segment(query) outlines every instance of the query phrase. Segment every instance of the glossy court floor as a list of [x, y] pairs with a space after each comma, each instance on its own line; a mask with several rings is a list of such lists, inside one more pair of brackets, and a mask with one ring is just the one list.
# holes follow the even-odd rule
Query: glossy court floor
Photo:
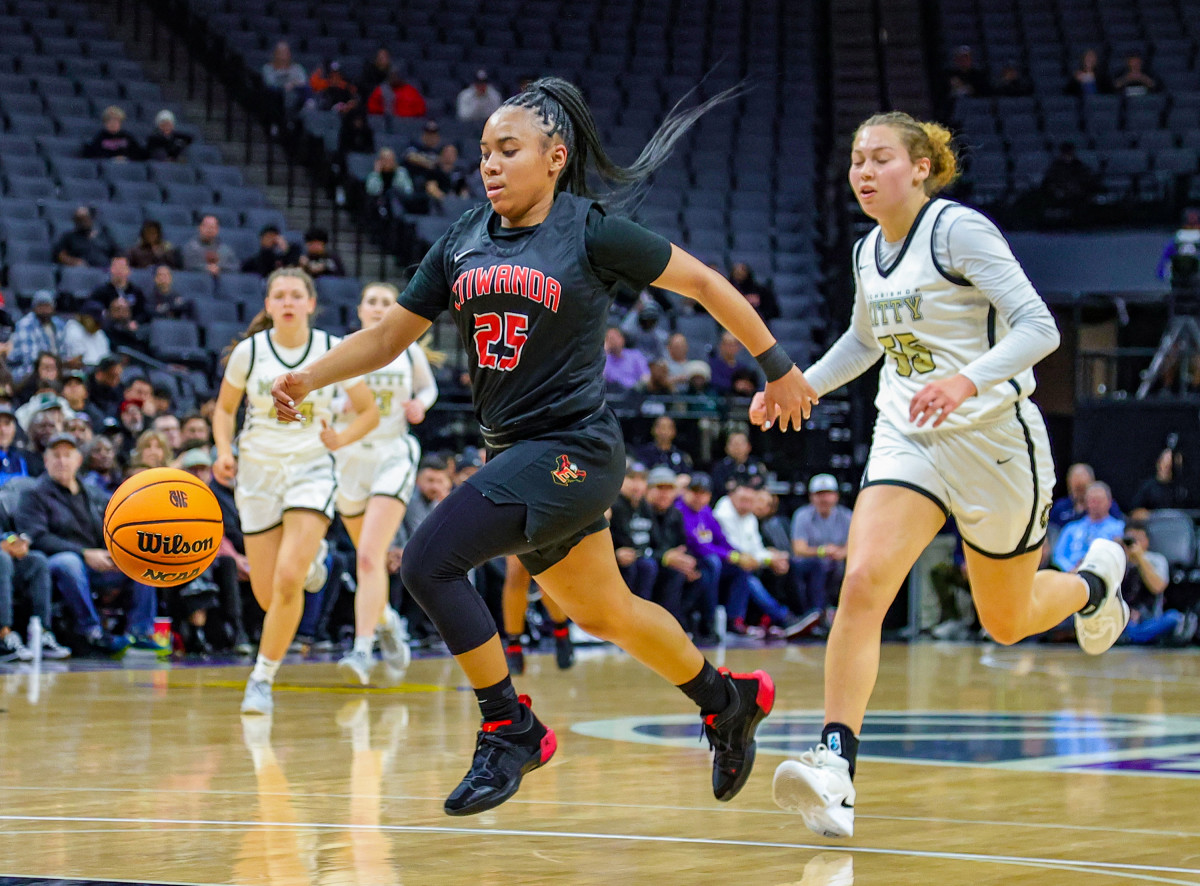
[[441, 801], [466, 770], [477, 722], [473, 700], [449, 659], [418, 659], [399, 685], [356, 690], [341, 685], [333, 663], [286, 664], [280, 676], [273, 721], [243, 721], [236, 712], [247, 668], [147, 666], [53, 672], [9, 669], [0, 682], [0, 876], [124, 882], [296, 886], [375, 884], [798, 884], [824, 886], [1159, 883], [1200, 885], [1200, 656], [1193, 651], [1118, 650], [1094, 660], [1068, 647], [886, 646], [858, 778], [857, 833], [845, 842], [817, 838], [770, 800], [771, 773], [779, 760], [808, 746], [820, 724], [822, 646], [712, 652], [735, 670], [767, 667], [780, 687], [776, 713], [763, 724], [757, 768], [747, 788], [729, 804], [716, 803], [709, 790], [709, 754], [684, 698], [620, 653], [585, 650], [573, 670], [559, 673], [551, 656], [535, 656], [519, 685], [559, 736], [559, 752], [549, 767], [529, 775], [515, 799], [492, 812], [464, 820], [445, 817]]

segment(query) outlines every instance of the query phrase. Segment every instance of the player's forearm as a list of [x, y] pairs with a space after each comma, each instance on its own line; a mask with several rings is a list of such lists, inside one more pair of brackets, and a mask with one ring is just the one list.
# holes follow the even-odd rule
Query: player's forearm
[[213, 412], [211, 417], [212, 435], [218, 456], [232, 456], [232, 446], [235, 417], [221, 409], [217, 408]]
[[429, 321], [399, 306], [393, 306], [380, 323], [349, 336], [305, 369], [310, 388], [314, 390], [380, 369], [390, 363], [412, 344], [430, 326]]
[[775, 344], [776, 340], [760, 316], [741, 293], [725, 280], [714, 274], [705, 281], [705, 285], [696, 295], [696, 300], [755, 357], [761, 355]]
[[346, 446], [359, 440], [379, 425], [380, 414], [377, 407], [372, 406], [368, 411], [357, 413], [353, 420], [340, 431], [338, 435], [341, 446]]

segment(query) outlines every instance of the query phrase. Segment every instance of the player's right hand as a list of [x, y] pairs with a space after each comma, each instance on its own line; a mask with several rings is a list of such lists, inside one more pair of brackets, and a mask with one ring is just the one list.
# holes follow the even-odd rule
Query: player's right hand
[[212, 469], [213, 476], [221, 483], [226, 486], [231, 486], [236, 476], [237, 468], [236, 459], [231, 455], [220, 456], [213, 462]]
[[308, 374], [302, 370], [293, 370], [277, 377], [272, 385], [271, 392], [273, 398], [278, 420], [284, 422], [292, 422], [301, 420], [299, 409], [300, 404], [312, 389], [311, 385], [308, 380]]

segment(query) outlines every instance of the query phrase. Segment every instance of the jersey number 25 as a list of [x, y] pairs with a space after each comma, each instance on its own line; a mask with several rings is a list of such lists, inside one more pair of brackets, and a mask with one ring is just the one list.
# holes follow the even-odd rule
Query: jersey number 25
[[501, 371], [510, 371], [516, 368], [520, 362], [522, 351], [528, 339], [528, 315], [508, 311], [502, 315], [490, 312], [476, 315], [473, 335], [476, 348], [479, 367]]
[[898, 375], [908, 378], [915, 372], [923, 374], [933, 371], [936, 367], [931, 351], [911, 333], [900, 333], [895, 335], [880, 336], [879, 340], [886, 352], [896, 359]]

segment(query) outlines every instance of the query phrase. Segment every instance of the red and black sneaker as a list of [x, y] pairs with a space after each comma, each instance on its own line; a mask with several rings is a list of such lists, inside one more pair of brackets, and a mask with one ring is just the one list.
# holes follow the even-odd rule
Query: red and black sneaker
[[575, 652], [573, 643], [570, 637], [569, 628], [566, 624], [562, 626], [554, 628], [553, 632], [555, 643], [556, 662], [559, 669], [564, 670], [571, 668], [574, 662]]
[[518, 700], [528, 711], [519, 725], [510, 720], [484, 722], [479, 733], [471, 768], [463, 780], [445, 801], [444, 810], [448, 815], [459, 816], [471, 815], [494, 808], [513, 796], [519, 788], [523, 775], [546, 764], [556, 752], [556, 734], [540, 722], [530, 709], [531, 703], [529, 696], [521, 695]]
[[704, 733], [714, 753], [712, 784], [715, 797], [720, 801], [729, 801], [742, 789], [752, 770], [756, 753], [755, 733], [759, 724], [772, 710], [775, 698], [775, 688], [771, 678], [765, 671], [757, 670], [750, 674], [733, 674], [726, 668], [720, 668], [719, 673], [728, 681], [733, 701], [721, 712], [704, 716]]
[[516, 675], [522, 675], [525, 670], [525, 664], [523, 647], [518, 636], [508, 641], [505, 647], [505, 655], [510, 673]]

